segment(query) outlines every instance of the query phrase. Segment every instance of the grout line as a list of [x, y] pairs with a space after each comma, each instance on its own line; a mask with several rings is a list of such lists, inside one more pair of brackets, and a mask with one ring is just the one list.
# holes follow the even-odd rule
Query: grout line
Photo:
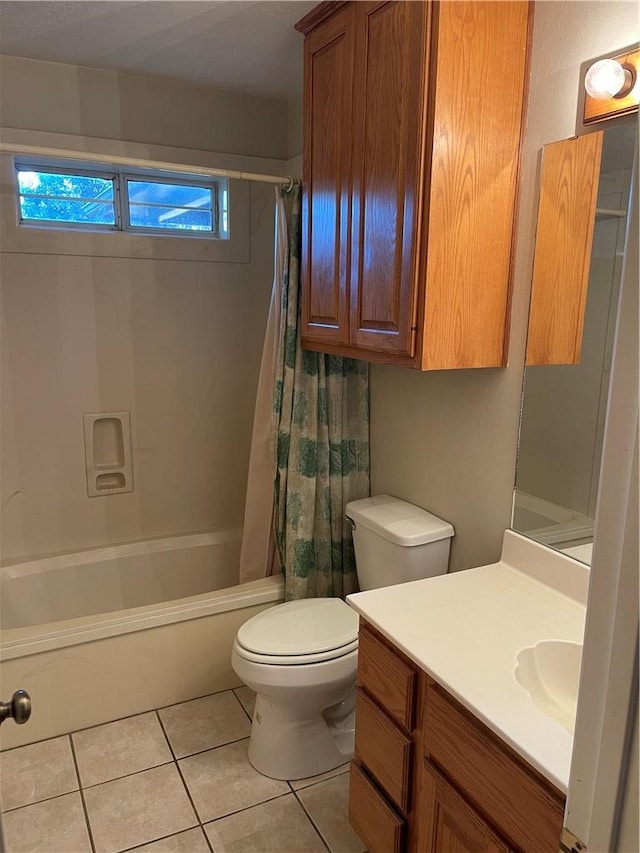
[[86, 804], [82, 785], [79, 770], [74, 744], [71, 735], [67, 735], [69, 741], [73, 760], [79, 786], [79, 792], [83, 809], [84, 815], [92, 851], [95, 853], [95, 845], [91, 826]]
[[196, 701], [213, 696], [228, 692], [233, 693], [234, 690], [239, 688], [225, 688], [221, 690], [210, 692], [177, 702], [175, 702], [152, 709], [156, 711], [163, 710]]
[[121, 853], [135, 853], [135, 851], [150, 844], [170, 839], [176, 836], [199, 828], [202, 829], [201, 825], [197, 825], [192, 827], [172, 833], [150, 841], [144, 842], [131, 848], [127, 848]]
[[163, 722], [160, 716], [158, 709], [154, 709], [155, 718], [158, 723], [173, 760], [173, 761], [177, 761], [176, 755], [174, 750], [170, 739]]
[[[307, 818], [312, 825], [322, 842], [330, 853], [333, 853], [328, 843], [325, 839], [319, 828], [313, 819], [310, 813], [305, 806], [298, 796], [298, 792], [293, 791], [294, 796], [301, 807]], [[305, 791], [306, 789], [300, 789]]]
[[170, 757], [169, 759], [148, 767], [144, 767], [118, 776], [88, 785], [81, 785], [81, 790], [90, 790], [94, 788], [109, 784], [112, 782], [118, 781], [166, 766], [175, 762]]
[[167, 705], [160, 706], [159, 708], [151, 708], [95, 724], [70, 731], [60, 733], [51, 737], [42, 738], [28, 743], [2, 750], [0, 750], [0, 756], [11, 753], [16, 750], [43, 743], [63, 737], [67, 737], [80, 732], [86, 731], [147, 714], [195, 701], [212, 696], [228, 692], [233, 693], [236, 688], [229, 688], [204, 694]]
[[210, 841], [206, 831], [205, 830], [204, 825], [201, 824], [201, 830], [205, 839], [205, 841], [209, 850], [212, 853], [216, 853], [216, 851], [214, 851], [212, 842]]
[[291, 792], [284, 792], [282, 793], [264, 800], [247, 805], [206, 821], [201, 824], [203, 826], [212, 824], [231, 816], [236, 815], [270, 802], [289, 796]]
[[194, 802], [189, 788], [175, 754], [174, 750], [157, 709], [156, 709], [155, 713], [169, 746], [169, 748], [173, 757], [173, 763], [177, 770], [180, 779], [182, 783], [190, 803], [199, 826], [202, 828], [202, 820]]
[[233, 688], [231, 692], [233, 693], [236, 699], [242, 708], [244, 712], [249, 719], [252, 724], [253, 721], [253, 716], [249, 712], [237, 695], [236, 690], [241, 688]]
[[[93, 853], [95, 853], [95, 845], [84, 795], [85, 790], [103, 785], [145, 772], [172, 764], [176, 767], [186, 793], [193, 810], [197, 823], [193, 826], [179, 832], [184, 832], [199, 827], [202, 831], [208, 848], [214, 853], [212, 843], [209, 839], [205, 830], [205, 822], [201, 817], [196, 807], [187, 783], [182, 773], [179, 760], [186, 759], [209, 752], [231, 744], [249, 740], [248, 737], [240, 738], [195, 752], [178, 759], [159, 713], [159, 708], [127, 716], [119, 719], [124, 720], [145, 714], [155, 714], [169, 749], [172, 758], [167, 761], [98, 783], [84, 786], [81, 780], [76, 752], [72, 736], [75, 732], [44, 739], [44, 741], [57, 739], [59, 737], [66, 737], [69, 741], [78, 787], [77, 792], [80, 794], [86, 825]], [[258, 802], [247, 805], [206, 821], [206, 825], [212, 824], [220, 820], [292, 794], [302, 808], [305, 815], [320, 838], [325, 848], [331, 853], [331, 849], [298, 794], [303, 791], [327, 780], [322, 779], [299, 789], [294, 789], [290, 780], [284, 780], [288, 788], [285, 792]], [[235, 693], [237, 687], [205, 695], [210, 696], [228, 692], [232, 693], [246, 715], [251, 719], [245, 707]], [[79, 732], [95, 729], [114, 721], [77, 730]], [[44, 802], [76, 791], [71, 791], [41, 800], [36, 802]], [[188, 703], [194, 699], [162, 707], [167, 708]], [[127, 848], [131, 850], [135, 850], [152, 842], [145, 842], [135, 848]], [[181, 833], [171, 833], [163, 838], [169, 838]], [[154, 842], [162, 839], [153, 839]], [[18, 809], [26, 806], [19, 806]], [[18, 749], [23, 747], [14, 747]], [[338, 776], [342, 774], [334, 774]]]
[[250, 740], [250, 735], [245, 736], [218, 744], [214, 746], [210, 746], [200, 750], [181, 756], [176, 756], [175, 761], [181, 761], [186, 760], [196, 756], [201, 755], [207, 752], [211, 752], [217, 749], [234, 744]]
[[51, 796], [47, 796], [40, 799], [28, 802], [21, 805], [8, 808], [1, 808], [1, 814], [7, 814], [31, 806], [57, 799], [61, 797], [80, 792], [80, 787], [79, 787], [70, 791], [65, 791]]

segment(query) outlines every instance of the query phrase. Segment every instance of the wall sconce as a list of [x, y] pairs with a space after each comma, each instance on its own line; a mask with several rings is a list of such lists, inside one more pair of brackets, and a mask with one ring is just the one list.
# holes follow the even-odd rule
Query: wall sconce
[[585, 125], [628, 114], [637, 111], [640, 99], [640, 83], [639, 78], [640, 50], [632, 49], [591, 63], [587, 68], [584, 81], [585, 91], [583, 120]]

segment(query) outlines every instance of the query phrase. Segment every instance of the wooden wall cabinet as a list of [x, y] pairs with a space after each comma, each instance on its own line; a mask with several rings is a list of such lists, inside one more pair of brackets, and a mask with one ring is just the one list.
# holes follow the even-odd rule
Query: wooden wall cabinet
[[564, 796], [437, 684], [361, 620], [356, 713], [356, 749], [351, 771], [350, 821], [371, 853], [401, 853], [406, 850], [418, 853], [510, 853], [557, 853], [563, 821]]
[[602, 131], [544, 146], [540, 188], [526, 361], [527, 365], [576, 364], [580, 362], [595, 220], [603, 138]]
[[526, 83], [530, 4], [519, 0], [456, 0], [452, 2], [322, 2], [295, 26], [305, 35], [303, 246], [302, 251], [302, 337], [305, 348], [423, 369], [501, 366], [505, 364], [519, 156]]

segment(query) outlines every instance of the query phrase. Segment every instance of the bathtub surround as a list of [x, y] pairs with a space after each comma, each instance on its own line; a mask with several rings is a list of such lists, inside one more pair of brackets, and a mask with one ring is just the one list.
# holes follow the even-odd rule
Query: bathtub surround
[[352, 538], [344, 512], [347, 502], [369, 495], [369, 413], [368, 364], [356, 360], [304, 351], [301, 345], [300, 312], [300, 292], [301, 188], [296, 184], [289, 192], [280, 190], [278, 203], [284, 206], [288, 232], [288, 252], [283, 265], [282, 312], [274, 406], [277, 438], [277, 461], [274, 516], [277, 549], [285, 580], [287, 600], [315, 597], [343, 597], [357, 588]]
[[[267, 185], [232, 182], [230, 208], [233, 236], [228, 245], [206, 240], [138, 236], [128, 242], [125, 235], [76, 233], [16, 228], [10, 157], [3, 157], [2, 290], [3, 319], [2, 384], [2, 560], [13, 560], [238, 525], [242, 522], [254, 401], [273, 270], [273, 189]], [[287, 154], [285, 102], [218, 92], [207, 87], [12, 57], [2, 58], [2, 106], [0, 117], [4, 140], [111, 154], [283, 174]], [[133, 492], [87, 497], [83, 414], [130, 412]]]
[[[118, 611], [129, 612], [133, 610], [190, 598], [235, 586], [238, 579], [238, 562], [241, 528], [232, 528], [227, 531], [172, 537], [12, 564], [1, 568], [2, 595], [0, 609], [0, 624], [3, 631], [29, 629], [35, 633], [38, 626], [48, 625], [47, 635], [54, 634], [62, 622], [95, 616], [98, 623]], [[2, 650], [5, 655], [11, 646], [5, 643]]]

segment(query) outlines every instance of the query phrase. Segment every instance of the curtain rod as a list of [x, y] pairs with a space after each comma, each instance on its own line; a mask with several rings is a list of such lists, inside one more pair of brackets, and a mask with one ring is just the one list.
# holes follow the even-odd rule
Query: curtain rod
[[235, 179], [278, 184], [289, 182], [289, 187], [293, 186], [295, 180], [290, 176], [277, 176], [240, 171], [182, 164], [162, 161], [149, 160], [112, 155], [104, 155], [93, 153], [37, 146], [0, 142], [0, 153], [24, 154], [42, 157], [52, 157], [94, 163], [107, 163], [111, 164], [157, 171], [203, 175], [209, 177], [223, 177]]

